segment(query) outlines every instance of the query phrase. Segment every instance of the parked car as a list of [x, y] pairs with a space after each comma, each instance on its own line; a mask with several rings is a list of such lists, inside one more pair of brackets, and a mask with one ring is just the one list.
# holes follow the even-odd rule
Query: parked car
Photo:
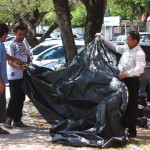
[[[44, 33], [36, 33], [36, 38], [39, 39], [43, 36]], [[47, 39], [52, 39], [52, 36], [50, 35], [48, 35]]]
[[9, 35], [6, 39], [5, 43], [6, 42], [11, 41], [15, 38], [15, 35]]
[[7, 36], [5, 43], [4, 41], [4, 45], [6, 49], [6, 51], [8, 47], [12, 41], [15, 37], [15, 35], [9, 34], [8, 37]]
[[[83, 40], [84, 39], [84, 35], [82, 34], [77, 33], [73, 33], [73, 36], [75, 40]], [[52, 39], [55, 39], [61, 40], [61, 33], [59, 33], [54, 36], [56, 37]]]
[[140, 43], [138, 44], [145, 46], [143, 45], [147, 46], [145, 45], [150, 45], [150, 32], [139, 32], [140, 36]]
[[119, 35], [116, 39], [116, 44], [118, 45], [122, 45], [126, 44], [127, 35]]
[[[47, 64], [43, 65], [43, 67], [49, 68], [55, 71], [58, 71], [59, 70], [67, 67], [66, 60], [64, 56], [63, 58], [59, 59], [56, 61], [56, 60]], [[84, 46], [78, 49], [78, 53], [82, 52], [84, 50]]]
[[61, 44], [63, 42], [60, 40], [47, 40], [49, 41], [45, 41], [39, 44], [31, 49], [32, 57], [33, 60], [34, 58], [35, 57], [41, 53], [49, 48], [58, 44]]
[[[59, 60], [65, 57], [65, 55], [64, 48], [62, 44], [57, 44], [59, 45], [56, 45], [52, 47], [41, 53], [35, 57], [34, 57], [32, 61], [34, 65], [35, 64], [39, 66], [50, 68], [48, 64], [57, 62], [61, 61]], [[77, 50], [78, 49], [84, 46], [84, 41], [75, 41], [76, 45]]]
[[9, 41], [4, 42], [5, 49], [7, 50], [8, 47], [12, 41], [11, 40]]
[[139, 32], [141, 40], [142, 41], [150, 40], [150, 32]]

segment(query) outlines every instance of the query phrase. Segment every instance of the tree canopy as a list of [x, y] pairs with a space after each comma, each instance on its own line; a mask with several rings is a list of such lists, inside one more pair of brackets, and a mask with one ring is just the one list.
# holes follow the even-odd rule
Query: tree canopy
[[72, 16], [72, 21], [71, 19], [72, 27], [84, 27], [85, 25], [87, 14], [85, 6], [82, 4], [79, 5], [75, 8], [76, 9], [71, 12]]
[[[150, 12], [150, 0], [108, 0], [108, 6], [109, 14], [110, 16], [114, 16], [118, 15], [122, 17], [122, 19], [136, 20], [137, 19], [142, 21], [145, 23], [143, 24], [145, 27], [145, 24]], [[144, 17], [141, 16], [145, 15], [144, 16]]]

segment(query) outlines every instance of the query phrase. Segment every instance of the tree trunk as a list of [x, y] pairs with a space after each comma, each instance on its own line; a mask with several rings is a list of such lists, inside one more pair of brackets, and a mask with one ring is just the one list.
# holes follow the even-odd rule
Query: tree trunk
[[144, 13], [146, 12], [142, 13], [141, 18], [142, 24], [143, 22], [142, 26], [142, 30], [145, 31], [146, 31], [146, 26], [147, 18], [149, 17], [149, 13]]
[[30, 28], [28, 28], [28, 32], [26, 38], [28, 42], [31, 47], [32, 48], [39, 44], [39, 42], [37, 38], [36, 37], [36, 29], [33, 25], [33, 27], [30, 26]]
[[53, 23], [48, 29], [44, 35], [43, 33], [43, 36], [39, 39], [39, 43], [43, 42], [54, 30], [58, 27], [58, 24], [57, 23]]
[[23, 15], [16, 13], [18, 14], [13, 14], [14, 18], [16, 19], [18, 23], [23, 24], [27, 27], [28, 27], [28, 32], [27, 37], [26, 37], [28, 42], [31, 47], [34, 47], [45, 40], [49, 35], [52, 31], [58, 27], [59, 26], [55, 23], [50, 26], [48, 30], [43, 36], [42, 38], [38, 40], [36, 37], [36, 27], [40, 24], [43, 19], [43, 17], [49, 12], [41, 12], [37, 9], [33, 10], [33, 15], [31, 18], [30, 16], [27, 12], [22, 16]]
[[106, 7], [107, 1], [108, 0], [81, 0], [85, 6], [87, 11], [87, 15], [85, 29], [85, 34], [84, 36], [85, 40], [85, 44], [87, 44], [91, 42], [94, 38], [95, 33], [100, 32], [101, 30], [101, 29], [103, 22], [104, 15]]
[[60, 29], [62, 36], [62, 40], [64, 47], [65, 51], [65, 55], [67, 64], [70, 64], [72, 60], [77, 53], [77, 51], [75, 45], [74, 39], [72, 31], [71, 22], [71, 17], [69, 7], [68, 0], [53, 0], [54, 5], [56, 13], [57, 19]]

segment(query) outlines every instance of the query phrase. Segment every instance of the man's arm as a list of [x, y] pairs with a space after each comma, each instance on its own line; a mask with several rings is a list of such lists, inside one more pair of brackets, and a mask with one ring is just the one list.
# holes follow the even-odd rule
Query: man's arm
[[100, 38], [100, 40], [104, 42], [107, 47], [116, 52], [122, 54], [126, 48], [126, 46], [124, 45], [118, 45], [114, 43], [113, 43], [107, 39], [101, 34], [103, 33], [96, 33], [95, 36], [96, 38]]
[[101, 39], [107, 46], [109, 48], [116, 52], [116, 48], [113, 43], [105, 38], [102, 34], [103, 33], [96, 33], [95, 36], [96, 37]]
[[19, 65], [23, 65], [23, 62], [21, 60], [11, 56], [8, 54], [6, 54], [6, 58], [7, 60], [15, 63]]
[[26, 68], [27, 67], [23, 64], [18, 64], [11, 61], [8, 61], [8, 64], [12, 67], [19, 70], [25, 70]]

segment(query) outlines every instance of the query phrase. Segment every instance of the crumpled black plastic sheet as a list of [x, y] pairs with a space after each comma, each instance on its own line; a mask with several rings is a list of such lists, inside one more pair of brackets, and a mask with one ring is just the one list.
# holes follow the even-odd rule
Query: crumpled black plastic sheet
[[117, 67], [119, 56], [109, 49], [107, 47], [99, 38], [96, 38], [75, 57], [71, 65], [64, 69], [57, 71], [53, 71], [49, 69], [44, 68], [33, 65], [29, 65], [27, 70], [25, 74], [23, 87], [26, 93], [30, 99], [36, 107], [47, 122], [53, 126], [50, 130], [50, 135], [52, 138], [52, 142], [64, 143], [73, 146], [77, 146], [110, 147], [114, 147], [125, 142], [127, 138], [125, 134], [125, 130], [121, 124], [120, 120], [126, 108], [128, 99], [128, 92], [126, 86], [117, 77], [119, 72]]

